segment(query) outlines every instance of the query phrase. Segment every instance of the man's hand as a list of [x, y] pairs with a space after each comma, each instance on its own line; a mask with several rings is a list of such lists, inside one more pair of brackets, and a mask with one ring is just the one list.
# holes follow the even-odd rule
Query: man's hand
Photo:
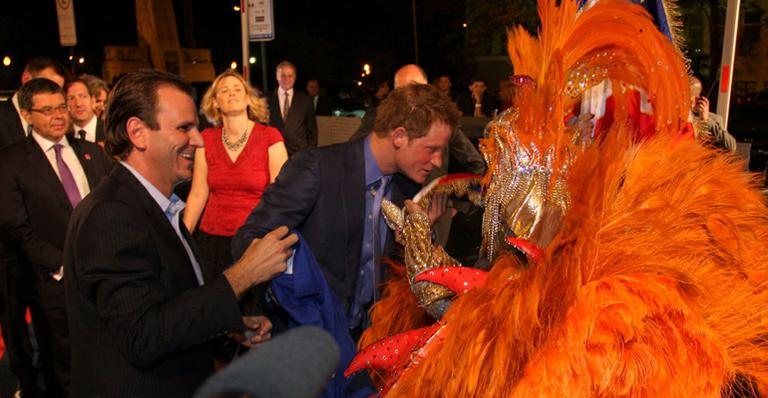
[[230, 335], [232, 339], [246, 347], [251, 348], [255, 347], [271, 339], [271, 331], [273, 326], [270, 320], [266, 316], [246, 316], [242, 317], [244, 323], [247, 331], [234, 333]]
[[298, 240], [298, 236], [294, 234], [288, 234], [289, 228], [282, 226], [270, 232], [260, 239], [254, 239], [241, 257], [233, 266], [226, 270], [224, 274], [238, 297], [255, 284], [267, 281], [285, 270], [287, 266], [287, 260], [292, 254], [292, 247]]
[[697, 114], [702, 121], [707, 121], [709, 114], [709, 102], [707, 97], [700, 96], [702, 97], [696, 97], [694, 107], [694, 113]]
[[439, 194], [434, 194], [431, 199], [429, 207], [427, 210], [427, 214], [429, 218], [430, 226], [433, 226], [438, 219], [445, 213], [447, 207], [448, 199], [448, 194], [443, 193]]

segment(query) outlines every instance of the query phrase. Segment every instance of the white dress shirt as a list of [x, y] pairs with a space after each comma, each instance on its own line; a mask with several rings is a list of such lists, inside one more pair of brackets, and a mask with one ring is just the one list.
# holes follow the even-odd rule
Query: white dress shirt
[[32, 135], [44, 153], [60, 181], [61, 177], [56, 160], [54, 145], [58, 144], [62, 144], [62, 157], [67, 166], [70, 170], [75, 180], [81, 198], [84, 198], [90, 191], [88, 181], [83, 168], [73, 149], [66, 138], [62, 137], [57, 143], [41, 136], [33, 129]]

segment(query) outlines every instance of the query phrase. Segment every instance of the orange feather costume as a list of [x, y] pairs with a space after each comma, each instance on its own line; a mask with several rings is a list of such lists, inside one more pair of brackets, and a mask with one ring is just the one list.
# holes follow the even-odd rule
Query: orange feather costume
[[[522, 397], [553, 396], [709, 397], [730, 396], [738, 378], [762, 387], [768, 385], [768, 217], [764, 198], [738, 161], [680, 137], [690, 106], [686, 68], [676, 49], [655, 28], [641, 8], [622, 0], [603, 0], [589, 10], [579, 11], [574, 0], [541, 0], [538, 7], [542, 25], [538, 39], [519, 28], [509, 31], [509, 51], [517, 74], [530, 76], [515, 98], [515, 108], [490, 124], [481, 147], [490, 167], [483, 181], [484, 219], [484, 253], [493, 263], [484, 283], [452, 298], [437, 324], [409, 337], [413, 350], [397, 353], [398, 364], [371, 372], [387, 397]], [[656, 135], [639, 143], [626, 106], [627, 100], [618, 93], [615, 122], [604, 137], [585, 137], [589, 128], [563, 120], [582, 91], [607, 78], [617, 87], [636, 86], [650, 94]], [[362, 337], [361, 346], [434, 322], [424, 301], [412, 293], [420, 282], [400, 270], [371, 311], [373, 324]], [[503, 241], [506, 235], [525, 239], [541, 251], [535, 256], [527, 249], [522, 257]], [[406, 270], [418, 256], [409, 250], [406, 226]], [[432, 267], [444, 259], [438, 247], [433, 249]], [[530, 178], [519, 177], [528, 170], [540, 170]]]

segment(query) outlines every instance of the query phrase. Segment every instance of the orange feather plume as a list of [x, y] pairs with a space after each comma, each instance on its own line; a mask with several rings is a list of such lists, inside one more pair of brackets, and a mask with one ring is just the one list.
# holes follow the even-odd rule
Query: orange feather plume
[[[543, 260], [525, 268], [514, 255], [502, 254], [495, 260], [486, 283], [455, 299], [443, 318], [443, 340], [393, 385], [388, 395], [424, 397], [632, 396], [641, 397], [676, 396], [716, 397], [729, 396], [737, 376], [768, 386], [768, 209], [753, 180], [736, 160], [676, 137], [687, 119], [689, 92], [684, 63], [668, 40], [658, 33], [641, 8], [620, 0], [602, 0], [595, 6], [581, 13], [573, 0], [541, 0], [539, 10], [543, 28], [537, 40], [519, 27], [510, 31], [509, 51], [517, 73], [531, 76], [537, 84], [521, 89], [514, 102], [519, 112], [508, 137], [566, 154], [571, 148], [574, 131], [563, 124], [564, 111], [572, 106], [580, 89], [598, 81], [575, 72], [594, 72], [596, 77], [642, 88], [651, 96], [657, 135], [637, 144], [626, 107], [619, 103], [611, 130], [597, 144], [583, 150], [565, 174], [571, 203], [558, 234], [543, 251]], [[411, 295], [403, 277], [388, 286], [388, 296], [372, 311], [373, 327], [367, 331], [361, 344], [430, 323]], [[483, 143], [485, 155], [492, 159], [499, 149], [492, 139]], [[495, 172], [492, 161], [488, 176]]]

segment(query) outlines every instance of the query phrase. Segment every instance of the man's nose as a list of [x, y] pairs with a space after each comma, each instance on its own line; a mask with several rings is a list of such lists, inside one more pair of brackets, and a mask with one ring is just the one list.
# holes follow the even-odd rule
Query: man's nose
[[432, 155], [431, 162], [433, 164], [435, 168], [439, 168], [442, 167], [443, 163], [443, 151], [437, 151]]
[[196, 127], [189, 132], [189, 134], [190, 142], [189, 140], [190, 145], [200, 148], [204, 147], [204, 141], [200, 132]]

